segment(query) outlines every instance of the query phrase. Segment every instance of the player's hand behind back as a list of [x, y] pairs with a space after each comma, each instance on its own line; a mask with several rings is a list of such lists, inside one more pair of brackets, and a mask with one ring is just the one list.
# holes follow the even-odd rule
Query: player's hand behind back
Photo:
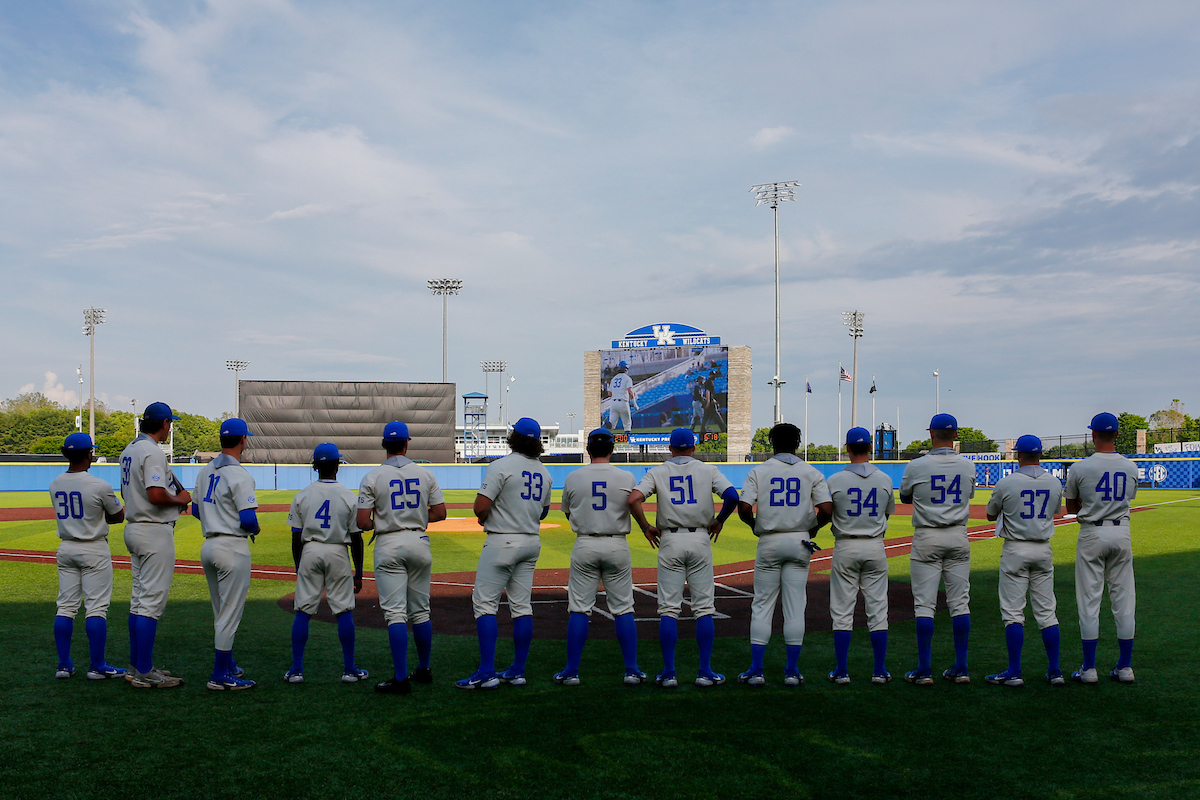
[[707, 529], [711, 540], [715, 542], [718, 539], [719, 535], [723, 528], [723, 524], [719, 519], [714, 519], [709, 525]]
[[653, 549], [659, 547], [660, 536], [660, 532], [658, 528], [654, 526], [651, 526], [643, 533]]

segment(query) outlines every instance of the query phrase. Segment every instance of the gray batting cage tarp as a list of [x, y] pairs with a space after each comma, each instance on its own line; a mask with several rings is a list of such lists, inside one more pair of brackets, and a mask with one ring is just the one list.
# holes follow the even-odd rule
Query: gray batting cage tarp
[[240, 386], [240, 413], [253, 434], [242, 460], [248, 463], [310, 463], [314, 446], [323, 442], [335, 442], [347, 462], [361, 464], [380, 463], [387, 457], [380, 445], [384, 426], [391, 421], [405, 421], [412, 437], [407, 455], [410, 459], [452, 464], [455, 459], [454, 447], [456, 399], [455, 384], [435, 383], [296, 381], [241, 381]]

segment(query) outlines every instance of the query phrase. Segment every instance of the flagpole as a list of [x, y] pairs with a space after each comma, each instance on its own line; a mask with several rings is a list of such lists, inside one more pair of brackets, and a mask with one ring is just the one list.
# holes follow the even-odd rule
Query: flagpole
[[839, 361], [838, 392], [838, 430], [837, 434], [838, 448], [838, 461], [842, 461], [842, 443], [844, 439], [844, 433], [842, 430], [842, 412], [841, 391], [842, 375], [843, 371], [842, 362]]
[[808, 377], [806, 374], [805, 379], [806, 385], [805, 394], [804, 436], [804, 460], [807, 461], [808, 447], [808, 443], [810, 440], [810, 436], [808, 426], [808, 396], [810, 392], [809, 387]]
[[875, 376], [873, 373], [872, 380], [872, 389], [871, 393], [872, 405], [872, 435], [875, 435], [876, 425], [876, 409]]

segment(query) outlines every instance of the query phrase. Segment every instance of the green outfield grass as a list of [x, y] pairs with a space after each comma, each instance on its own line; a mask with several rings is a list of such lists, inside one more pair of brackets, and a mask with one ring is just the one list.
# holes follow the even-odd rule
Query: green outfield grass
[[[366, 685], [340, 685], [340, 656], [333, 626], [313, 623], [303, 686], [285, 685], [291, 616], [275, 602], [293, 588], [288, 582], [254, 581], [236, 647], [238, 659], [261, 686], [241, 694], [211, 693], [202, 687], [211, 663], [212, 614], [203, 577], [176, 576], [155, 659], [188, 679], [187, 687], [169, 692], [136, 691], [122, 682], [54, 681], [51, 627], [56, 580], [52, 566], [0, 562], [0, 630], [3, 634], [5, 758], [0, 763], [0, 797], [401, 797], [673, 798], [832, 797], [991, 798], [1193, 798], [1200, 795], [1200, 721], [1196, 718], [1200, 689], [1191, 671], [1200, 636], [1194, 613], [1200, 603], [1200, 500], [1161, 506], [1134, 516], [1138, 601], [1137, 684], [1053, 689], [1037, 680], [1046, 663], [1035, 631], [1026, 636], [1024, 690], [986, 686], [981, 675], [1006, 665], [996, 593], [997, 541], [974, 544], [971, 686], [869, 685], [870, 651], [863, 631], [856, 634], [851, 656], [852, 685], [836, 688], [821, 678], [832, 666], [832, 634], [809, 633], [800, 663], [809, 683], [793, 691], [780, 686], [783, 647], [777, 636], [768, 653], [770, 686], [759, 691], [733, 684], [708, 690], [621, 687], [618, 648], [606, 639], [588, 643], [579, 688], [556, 687], [549, 678], [565, 657], [562, 641], [535, 641], [529, 664], [529, 687], [465, 693], [450, 684], [473, 669], [477, 651], [471, 637], [436, 636], [433, 666], [437, 682], [407, 698], [375, 696]], [[1071, 564], [1077, 527], [1060, 527], [1054, 541], [1065, 668], [1078, 664], [1078, 646]], [[731, 678], [748, 663], [746, 632], [719, 625], [714, 665]], [[110, 620], [110, 661], [123, 664], [129, 573], [118, 569]], [[380, 676], [390, 664], [384, 631], [360, 628], [358, 662]], [[913, 665], [915, 641], [912, 622], [892, 626], [890, 668], [896, 676]], [[935, 640], [935, 667], [953, 660], [948, 619], [941, 613]], [[651, 672], [661, 665], [651, 628], [642, 628], [641, 666]], [[1102, 616], [1100, 663], [1115, 659], [1114, 631], [1107, 606]], [[695, 671], [695, 644], [684, 635], [678, 652], [681, 675]], [[1196, 496], [1189, 492], [1145, 492], [1138, 501], [1152, 503]], [[76, 625], [75, 661], [85, 661], [82, 619]], [[907, 558], [892, 559], [893, 575], [904, 579]], [[434, 558], [450, 558], [447, 545], [438, 539]], [[501, 641], [500, 661], [512, 654], [509, 643]]]

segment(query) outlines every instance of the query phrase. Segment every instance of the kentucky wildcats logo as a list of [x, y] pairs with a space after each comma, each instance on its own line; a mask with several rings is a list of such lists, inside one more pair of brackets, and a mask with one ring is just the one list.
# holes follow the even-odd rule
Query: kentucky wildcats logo
[[652, 325], [653, 334], [657, 340], [657, 344], [661, 346], [666, 345], [671, 345], [675, 344], [674, 335], [669, 324]]
[[643, 348], [659, 346], [707, 346], [720, 344], [720, 337], [710, 335], [696, 327], [679, 323], [660, 323], [642, 327], [628, 333], [621, 339], [613, 341], [613, 349]]

